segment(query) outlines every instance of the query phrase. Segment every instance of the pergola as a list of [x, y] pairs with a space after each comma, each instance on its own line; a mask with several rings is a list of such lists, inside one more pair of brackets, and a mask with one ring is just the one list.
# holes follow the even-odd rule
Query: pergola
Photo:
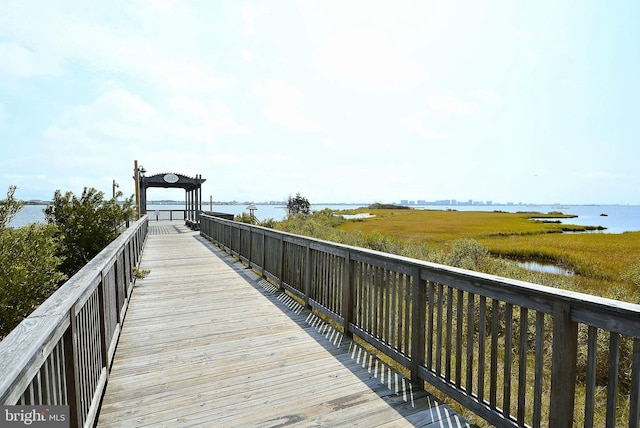
[[200, 175], [192, 177], [176, 173], [162, 173], [149, 176], [139, 175], [140, 215], [146, 214], [147, 210], [147, 190], [149, 187], [168, 188], [181, 188], [185, 190], [185, 220], [188, 224], [197, 225], [198, 221], [198, 215], [202, 210], [202, 193], [201, 186], [206, 180]]

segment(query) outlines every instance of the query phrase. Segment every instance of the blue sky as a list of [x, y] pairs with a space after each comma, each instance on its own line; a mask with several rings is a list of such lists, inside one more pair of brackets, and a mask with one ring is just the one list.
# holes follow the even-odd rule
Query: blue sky
[[[24, 0], [0, 2], [0, 190], [16, 185], [21, 199], [51, 199], [56, 189], [80, 193], [85, 185], [110, 193], [114, 178], [126, 196], [133, 194], [133, 162], [137, 159], [150, 173], [175, 172], [206, 177], [204, 200], [282, 200], [299, 191], [312, 202], [396, 202], [402, 199], [492, 200], [496, 202], [640, 204], [640, 1], [441, 2], [437, 1], [203, 1], [142, 0], [101, 2]], [[183, 199], [181, 190], [151, 189], [149, 199]]]

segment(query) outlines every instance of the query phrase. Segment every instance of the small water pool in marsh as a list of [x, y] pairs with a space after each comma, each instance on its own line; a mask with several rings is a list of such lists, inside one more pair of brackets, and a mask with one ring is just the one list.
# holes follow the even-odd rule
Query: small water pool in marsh
[[362, 219], [375, 217], [376, 216], [369, 213], [360, 213], [358, 214], [341, 214], [341, 216], [345, 219]]
[[543, 262], [536, 260], [521, 260], [516, 262], [522, 268], [534, 271], [569, 276], [573, 276], [574, 274], [573, 270], [558, 264], [547, 262]]

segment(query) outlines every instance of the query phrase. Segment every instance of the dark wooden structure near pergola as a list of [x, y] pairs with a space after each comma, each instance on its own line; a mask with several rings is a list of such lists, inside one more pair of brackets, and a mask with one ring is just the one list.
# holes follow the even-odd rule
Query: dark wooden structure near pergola
[[162, 173], [149, 176], [140, 175], [139, 180], [140, 209], [141, 216], [147, 213], [147, 190], [149, 187], [168, 188], [181, 188], [185, 190], [185, 223], [193, 229], [198, 229], [199, 221], [199, 215], [202, 211], [202, 191], [201, 189], [202, 183], [206, 181], [200, 174], [194, 177], [190, 177], [182, 174], [172, 173]]

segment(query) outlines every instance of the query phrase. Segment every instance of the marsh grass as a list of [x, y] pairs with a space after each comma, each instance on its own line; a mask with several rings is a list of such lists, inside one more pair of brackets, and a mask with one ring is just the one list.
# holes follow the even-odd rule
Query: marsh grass
[[[565, 234], [567, 225], [545, 222], [539, 213], [474, 212], [394, 210], [357, 210], [361, 212], [371, 212], [375, 217], [346, 221], [326, 210], [304, 218], [293, 217], [276, 225], [277, 229], [318, 238], [488, 273], [544, 285], [597, 295], [633, 303], [640, 303], [640, 232], [628, 232], [621, 234]], [[505, 362], [520, 361], [520, 310], [514, 307], [511, 319], [513, 340], [508, 354], [504, 335], [505, 319], [500, 316], [501, 323], [497, 336], [486, 335], [483, 348], [490, 351], [493, 339], [500, 350], [493, 368], [501, 386], [509, 372], [511, 385], [519, 385], [518, 370], [505, 370]], [[596, 405], [595, 426], [604, 426], [609, 371], [609, 335], [601, 331], [596, 340]], [[618, 424], [625, 424], [629, 414], [629, 385], [632, 349], [632, 339], [621, 337], [620, 356], [617, 418]], [[584, 420], [588, 341], [587, 326], [579, 325], [575, 424], [582, 425]], [[543, 404], [542, 427], [548, 418], [550, 383], [551, 321], [544, 323], [543, 356]], [[571, 277], [527, 270], [519, 266], [511, 260], [522, 258], [553, 262], [573, 269], [576, 274]], [[528, 313], [525, 387], [527, 397], [533, 397], [533, 371], [536, 338], [531, 319], [535, 315]], [[459, 413], [483, 427], [482, 422], [466, 409], [440, 394], [435, 393]], [[484, 398], [494, 393], [497, 407], [505, 404], [502, 392], [491, 391], [489, 383], [485, 381]], [[474, 356], [480, 353], [478, 332], [479, 312], [474, 317]], [[510, 398], [510, 414], [514, 414], [518, 388], [513, 387]], [[471, 384], [477, 386], [480, 372], [475, 360]], [[492, 317], [492, 306], [487, 303], [484, 322], [490, 325]], [[440, 366], [458, 363], [454, 354], [449, 363], [440, 352]], [[527, 403], [525, 420], [531, 423], [531, 404]], [[460, 364], [463, 374], [467, 369], [466, 359], [462, 354]], [[481, 375], [487, 380], [491, 369], [488, 363]], [[460, 327], [466, 331], [469, 327], [466, 314]], [[434, 343], [431, 351], [435, 357], [441, 344]], [[458, 308], [457, 304], [447, 304], [442, 315], [446, 316], [447, 308]], [[498, 304], [497, 310], [502, 312], [505, 304]], [[465, 350], [468, 338], [464, 333], [463, 337]], [[452, 293], [450, 298], [456, 300], [456, 293]], [[580, 226], [575, 226], [579, 230], [588, 230]], [[556, 212], [547, 217], [558, 217]], [[452, 329], [459, 328], [454, 322]]]
[[[449, 251], [457, 239], [472, 239], [483, 245], [491, 255], [509, 260], [528, 259], [556, 263], [574, 271], [575, 276], [567, 279], [557, 277], [557, 284], [544, 284], [640, 304], [640, 232], [627, 232], [620, 234], [592, 233], [563, 233], [565, 229], [588, 231], [589, 227], [542, 222], [540, 218], [559, 217], [559, 213], [542, 214], [538, 213], [473, 212], [416, 210], [404, 211], [360, 209], [376, 215], [358, 222], [345, 221], [337, 226], [337, 230], [366, 235], [392, 236], [397, 240], [428, 245], [433, 250]], [[514, 275], [527, 275], [503, 264], [503, 270], [511, 271], [509, 275], [503, 275], [499, 272], [488, 272], [500, 275], [530, 281], [530, 279]]]

